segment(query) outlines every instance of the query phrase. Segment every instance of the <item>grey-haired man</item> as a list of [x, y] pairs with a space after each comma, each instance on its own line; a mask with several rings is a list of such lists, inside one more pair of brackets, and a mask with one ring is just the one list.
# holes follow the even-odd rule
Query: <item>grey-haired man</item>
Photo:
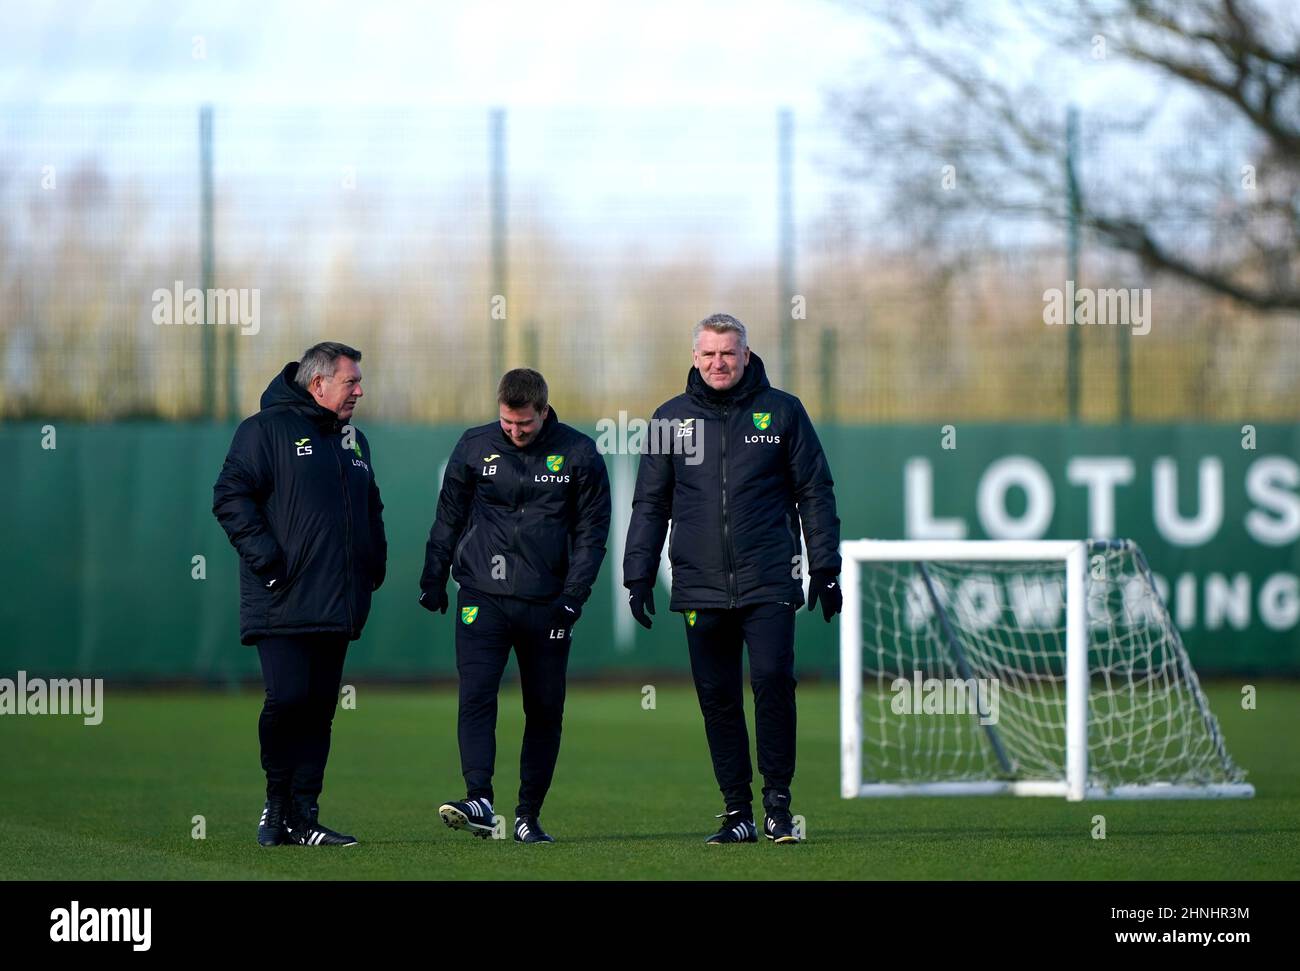
[[288, 363], [262, 394], [260, 411], [239, 424], [214, 490], [213, 511], [239, 554], [241, 642], [257, 646], [267, 691], [258, 727], [267, 796], [258, 830], [259, 845], [353, 845], [357, 840], [319, 824], [317, 810], [348, 641], [359, 639], [370, 609], [371, 594], [384, 581], [387, 551], [380, 496], [366, 437], [349, 423], [361, 396], [361, 352], [342, 343], [324, 342], [307, 349], [301, 361]]
[[641, 457], [625, 549], [624, 580], [633, 616], [648, 629], [654, 609], [653, 590], [664, 539], [668, 537], [672, 576], [671, 610], [681, 613], [716, 779], [725, 801], [724, 822], [706, 843], [756, 842], [748, 736], [743, 707], [743, 653], [748, 645], [760, 774], [764, 777], [765, 836], [776, 844], [796, 843], [789, 793], [795, 766], [795, 704], [794, 641], [796, 609], [804, 602], [799, 530], [802, 525], [809, 558], [809, 610], [820, 600], [826, 622], [841, 609], [839, 527], [829, 465], [800, 399], [770, 386], [762, 360], [748, 348], [745, 326], [733, 316], [715, 313], [695, 326], [693, 358], [684, 393], [660, 406], [653, 418], [688, 428], [697, 439], [692, 455], [648, 452]]

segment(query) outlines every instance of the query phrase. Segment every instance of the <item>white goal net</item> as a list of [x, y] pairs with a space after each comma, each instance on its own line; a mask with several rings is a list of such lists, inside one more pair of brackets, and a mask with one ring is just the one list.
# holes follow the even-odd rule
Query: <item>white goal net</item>
[[845, 608], [841, 621], [842, 795], [846, 796], [996, 794], [1061, 795], [1071, 799], [1249, 796], [1254, 792], [1230, 757], [1218, 725], [1140, 549], [1130, 541], [860, 541], [843, 543]]

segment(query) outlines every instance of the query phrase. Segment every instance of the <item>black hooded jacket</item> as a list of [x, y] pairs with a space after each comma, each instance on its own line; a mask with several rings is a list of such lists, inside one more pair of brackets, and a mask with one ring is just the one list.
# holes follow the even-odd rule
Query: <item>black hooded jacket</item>
[[[244, 420], [238, 428], [214, 488], [213, 512], [240, 556], [240, 625], [242, 642], [250, 645], [266, 637], [323, 632], [341, 632], [357, 640], [369, 614], [372, 592], [384, 581], [387, 553], [381, 501], [366, 437], [319, 404], [294, 379], [299, 364], [291, 361], [262, 394], [260, 412]], [[265, 589], [265, 578], [277, 575], [284, 577], [272, 590]]]
[[[840, 572], [839, 527], [830, 469], [807, 412], [797, 397], [770, 387], [762, 360], [753, 352], [740, 383], [723, 393], [709, 387], [695, 368], [690, 369], [685, 392], [657, 408], [640, 462], [624, 556], [624, 585], [655, 579], [666, 534], [672, 568], [671, 609], [732, 608], [771, 602], [803, 603], [802, 570]], [[802, 522], [809, 562], [802, 565], [799, 531]]]
[[428, 594], [444, 589], [450, 573], [462, 587], [484, 593], [545, 602], [565, 594], [585, 603], [603, 560], [611, 513], [610, 491], [605, 464], [592, 438], [559, 421], [552, 407], [535, 439], [523, 448], [516, 446], [497, 421], [470, 429], [461, 436], [448, 461], [429, 538], [420, 586]]

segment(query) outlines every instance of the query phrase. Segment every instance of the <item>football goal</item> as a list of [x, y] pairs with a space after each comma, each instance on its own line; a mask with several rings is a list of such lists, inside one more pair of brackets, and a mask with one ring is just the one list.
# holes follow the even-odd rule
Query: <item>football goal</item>
[[1250, 797], [1255, 791], [1228, 753], [1222, 733], [1141, 550], [1132, 541], [853, 541], [842, 543], [845, 601], [840, 628], [843, 797], [1011, 794], [1094, 798]]

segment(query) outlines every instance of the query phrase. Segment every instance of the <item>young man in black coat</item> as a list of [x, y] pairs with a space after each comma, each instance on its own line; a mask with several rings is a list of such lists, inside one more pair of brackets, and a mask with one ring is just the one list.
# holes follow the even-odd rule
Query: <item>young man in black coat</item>
[[460, 584], [455, 617], [457, 670], [459, 678], [458, 738], [467, 796], [441, 805], [439, 812], [446, 825], [485, 838], [491, 835], [498, 688], [512, 646], [518, 662], [525, 715], [514, 837], [520, 843], [554, 842], [537, 819], [552, 780], [559, 749], [568, 660], [573, 630], [603, 561], [610, 518], [610, 495], [605, 463], [592, 438], [561, 422], [548, 403], [547, 383], [537, 371], [517, 368], [504, 375], [498, 387], [499, 420], [465, 431], [448, 461], [427, 546], [419, 603], [430, 611], [445, 612], [449, 604], [446, 588], [449, 573]]
[[624, 580], [634, 618], [649, 629], [654, 611], [653, 588], [670, 521], [669, 555], [672, 566], [671, 610], [682, 612], [690, 659], [716, 778], [725, 802], [724, 822], [706, 843], [756, 842], [748, 737], [743, 706], [743, 647], [748, 644], [759, 768], [763, 777], [764, 835], [775, 843], [796, 843], [789, 788], [794, 774], [796, 721], [794, 659], [795, 615], [803, 601], [801, 524], [809, 559], [809, 611], [820, 601], [826, 622], [841, 609], [839, 528], [830, 469], [810, 419], [798, 398], [770, 386], [761, 359], [748, 348], [745, 326], [729, 314], [714, 314], [695, 328], [694, 360], [685, 391], [656, 410], [652, 424], [668, 423], [674, 432], [667, 441], [693, 436], [692, 449], [649, 451], [641, 457], [625, 549]]
[[387, 552], [380, 497], [365, 436], [350, 423], [361, 396], [360, 351], [333, 341], [310, 347], [300, 362], [289, 362], [261, 396], [261, 411], [240, 423], [214, 489], [213, 511], [240, 556], [240, 626], [242, 643], [257, 645], [267, 692], [258, 726], [268, 793], [258, 831], [259, 845], [354, 845], [355, 838], [331, 830], [318, 822], [318, 804], [348, 642], [359, 638], [369, 613], [372, 592], [384, 582]]

